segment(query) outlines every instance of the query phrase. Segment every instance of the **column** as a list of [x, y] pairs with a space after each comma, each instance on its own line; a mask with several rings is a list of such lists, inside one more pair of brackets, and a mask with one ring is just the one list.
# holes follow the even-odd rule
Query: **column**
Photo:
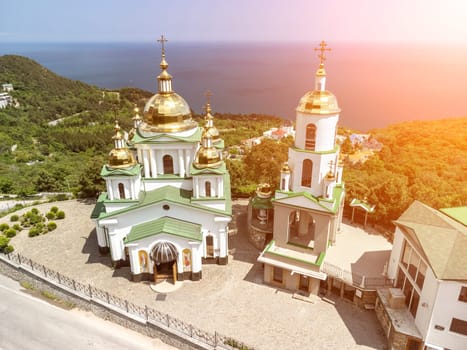
[[226, 227], [223, 227], [225, 228], [219, 230], [219, 264], [222, 265], [226, 265], [228, 262], [228, 242], [226, 238]]
[[153, 149], [149, 149], [148, 151], [150, 164], [151, 168], [151, 176], [152, 178], [156, 178], [157, 177], [157, 173], [156, 166], [154, 150]]
[[190, 173], [190, 166], [191, 156], [190, 149], [186, 149], [185, 151], [184, 149], [185, 158], [184, 156], [185, 162], [186, 175], [188, 176], [192, 175]]
[[135, 186], [134, 186], [135, 184], [133, 180], [134, 179], [130, 180], [130, 193], [131, 199], [136, 199]]
[[305, 235], [308, 233], [309, 225], [309, 216], [307, 213], [303, 212], [300, 213], [299, 230], [299, 235]]
[[185, 177], [185, 170], [184, 157], [183, 155], [184, 151], [183, 149], [179, 149], [178, 151], [179, 165], [179, 176], [181, 177]]
[[143, 160], [142, 150], [139, 148], [137, 148], [137, 157], [138, 163], [140, 163], [141, 164]]
[[144, 172], [145, 178], [150, 178], [150, 168], [148, 156], [148, 152], [145, 150], [142, 151], [143, 160]]
[[224, 197], [223, 184], [223, 179], [222, 177], [218, 177], [217, 180], [218, 188], [217, 197]]
[[112, 181], [108, 180], [110, 181], [107, 181], [108, 196], [110, 200], [113, 200], [114, 198], [112, 186]]

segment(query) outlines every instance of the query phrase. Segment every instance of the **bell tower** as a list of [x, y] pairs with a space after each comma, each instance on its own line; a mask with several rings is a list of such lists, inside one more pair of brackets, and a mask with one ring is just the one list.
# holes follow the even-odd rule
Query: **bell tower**
[[307, 192], [316, 197], [326, 197], [326, 192], [329, 187], [326, 180], [332, 175], [336, 177], [336, 167], [329, 164], [337, 164], [339, 148], [336, 144], [336, 136], [340, 110], [336, 98], [330, 91], [326, 90], [326, 73], [324, 63], [326, 59], [325, 53], [331, 50], [323, 40], [318, 48], [314, 49], [319, 52], [320, 65], [316, 72], [314, 89], [306, 93], [300, 100], [296, 109], [296, 134], [294, 146], [289, 149], [289, 164], [292, 174], [291, 189], [295, 192]]

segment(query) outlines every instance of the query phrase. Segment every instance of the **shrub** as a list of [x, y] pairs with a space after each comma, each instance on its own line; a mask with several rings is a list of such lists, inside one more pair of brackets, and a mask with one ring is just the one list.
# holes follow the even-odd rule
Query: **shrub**
[[14, 251], [14, 247], [12, 245], [8, 245], [2, 249], [3, 253], [8, 254]]
[[53, 206], [52, 208], [51, 206], [50, 212], [54, 213], [54, 214], [58, 212], [59, 208], [57, 206]]
[[47, 213], [46, 216], [48, 220], [56, 219], [55, 218], [55, 213], [51, 211]]
[[39, 210], [36, 208], [32, 208], [31, 211], [32, 214], [34, 214], [38, 215], [39, 214]]
[[14, 228], [11, 228], [7, 229], [4, 233], [8, 238], [12, 238], [12, 237], [16, 236], [16, 230]]
[[57, 212], [56, 215], [56, 219], [64, 219], [65, 217], [65, 212], [61, 210]]
[[1, 223], [3, 224], [0, 224], [0, 231], [4, 232], [5, 231], [8, 229], [9, 229], [9, 225], [5, 223]]
[[48, 223], [47, 226], [48, 231], [52, 231], [56, 229], [57, 228], [57, 224], [54, 222], [52, 221]]
[[36, 227], [32, 227], [29, 231], [28, 233], [29, 237], [34, 237], [40, 235], [41, 231], [41, 230]]
[[22, 228], [20, 224], [14, 224], [13, 227], [17, 232], [18, 230], [18, 232], [22, 230]]
[[15, 222], [19, 220], [19, 216], [15, 214], [11, 216], [10, 219], [11, 222]]
[[4, 250], [8, 245], [10, 241], [10, 239], [5, 236], [1, 235], [0, 236], [0, 251], [3, 252], [4, 252]]

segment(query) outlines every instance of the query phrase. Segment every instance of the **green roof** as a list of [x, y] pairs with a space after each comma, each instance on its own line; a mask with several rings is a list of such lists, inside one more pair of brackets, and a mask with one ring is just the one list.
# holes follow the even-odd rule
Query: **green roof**
[[[139, 202], [134, 205], [111, 212], [110, 213], [101, 215], [101, 218], [106, 217], [112, 217], [157, 203], [164, 201], [170, 202], [184, 206], [188, 206], [200, 210], [222, 215], [231, 215], [231, 210], [230, 191], [225, 195], [226, 201], [226, 211], [212, 208], [192, 203], [191, 204], [192, 191], [182, 189], [171, 186], [165, 186], [154, 190], [145, 192], [141, 192]], [[224, 176], [224, 181], [229, 186], [228, 176]]]
[[335, 185], [333, 192], [334, 205], [331, 209], [321, 204], [320, 201], [331, 201], [326, 199], [313, 196], [310, 192], [300, 192], [278, 191], [279, 192], [287, 195], [287, 197], [273, 199], [272, 202], [280, 202], [285, 200], [289, 198], [300, 197], [304, 197], [311, 201], [315, 203], [324, 209], [329, 212], [336, 213], [339, 208], [339, 199], [343, 196], [344, 189], [342, 185]]
[[[175, 142], [186, 142], [191, 143], [200, 142], [203, 128], [199, 127], [192, 135], [184, 137], [182, 136], [176, 136], [172, 134], [168, 133], [159, 133], [155, 135], [147, 137], [142, 135], [138, 128], [136, 131], [134, 136], [131, 141], [134, 144], [139, 144], [158, 143], [162, 144], [166, 143], [169, 144]], [[160, 138], [167, 138], [171, 141], [164, 140], [166, 141], [161, 141]]]
[[263, 252], [266, 252], [270, 254], [279, 256], [287, 258], [296, 261], [311, 265], [320, 267], [322, 264], [324, 260], [325, 256], [325, 252], [321, 252], [317, 257], [315, 261], [307, 260], [298, 258], [284, 253], [280, 253], [271, 249], [275, 242], [276, 241], [272, 240], [271, 241], [265, 248]]
[[136, 164], [130, 168], [116, 168], [114, 169], [106, 165], [103, 166], [100, 174], [102, 177], [115, 176], [136, 176], [140, 173], [141, 169], [141, 165], [140, 164]]
[[125, 243], [133, 242], [152, 236], [160, 234], [167, 234], [198, 241], [202, 241], [201, 225], [188, 222], [169, 217], [163, 217], [161, 218], [133, 226], [130, 232], [125, 239]]
[[369, 213], [373, 213], [375, 209], [376, 206], [368, 203], [366, 200], [360, 200], [356, 198], [353, 198], [349, 205], [351, 207], [359, 207]]
[[105, 192], [100, 194], [97, 200], [97, 202], [91, 214], [91, 219], [97, 219], [101, 214], [105, 213], [105, 206], [104, 202], [107, 197], [107, 192], [106, 194]]
[[227, 173], [227, 169], [225, 163], [226, 162], [222, 162], [220, 166], [216, 168], [207, 168], [199, 169], [195, 167], [194, 167], [192, 163], [190, 169], [190, 174], [192, 175], [211, 174], [217, 174], [219, 175]]
[[253, 208], [258, 209], [272, 209], [273, 207], [272, 203], [271, 198], [261, 198], [257, 196], [254, 196], [250, 201], [251, 204]]
[[467, 205], [462, 207], [443, 208], [439, 209], [439, 210], [453, 219], [459, 222], [465, 226], [467, 226]]

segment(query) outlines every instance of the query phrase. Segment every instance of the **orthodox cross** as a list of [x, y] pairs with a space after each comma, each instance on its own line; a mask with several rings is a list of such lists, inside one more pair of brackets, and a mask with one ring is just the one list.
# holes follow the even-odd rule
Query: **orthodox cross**
[[212, 93], [210, 90], [208, 90], [205, 92], [206, 100], [206, 104], [204, 108], [206, 112], [206, 113], [211, 112], [210, 103], [210, 99], [213, 94]]
[[157, 42], [161, 43], [162, 53], [163, 56], [165, 56], [165, 44], [168, 40], [163, 36], [165, 35], [161, 35], [160, 39], [157, 40]]
[[318, 56], [320, 60], [320, 64], [324, 64], [325, 59], [326, 61], [325, 51], [332, 51], [330, 50], [332, 49], [327, 47], [327, 43], [323, 40], [322, 42], [321, 40], [320, 47], [318, 48], [314, 48], [315, 51], [320, 51], [320, 53]]

